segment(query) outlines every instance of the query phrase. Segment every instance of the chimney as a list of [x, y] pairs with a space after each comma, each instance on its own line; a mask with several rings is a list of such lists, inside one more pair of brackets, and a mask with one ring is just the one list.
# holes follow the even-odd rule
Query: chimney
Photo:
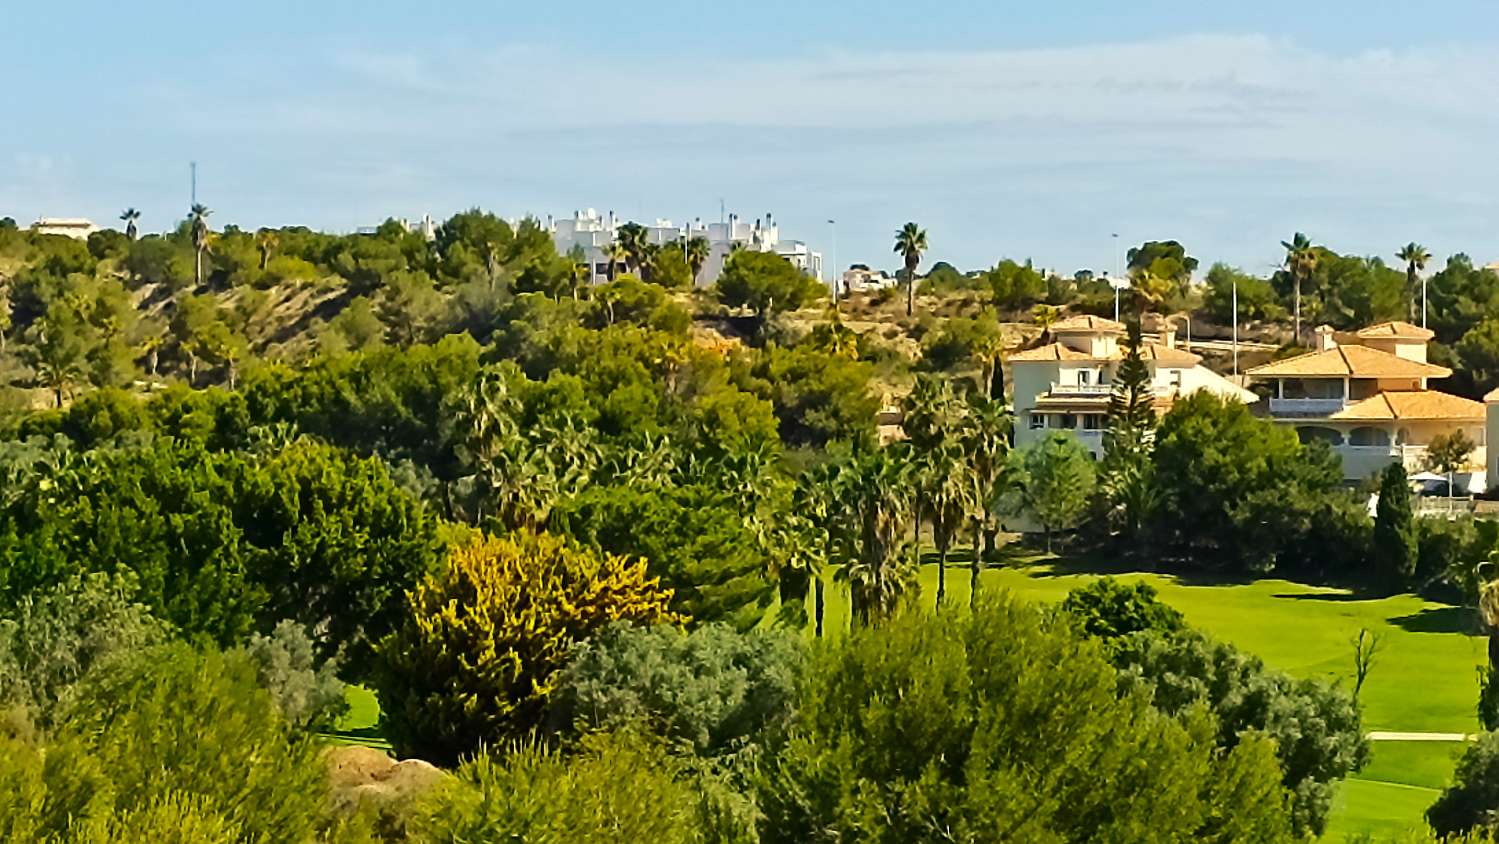
[[1176, 326], [1174, 322], [1167, 322], [1163, 321], [1160, 333], [1161, 337], [1166, 348], [1171, 349], [1176, 349]]
[[1337, 347], [1338, 344], [1334, 338], [1334, 329], [1329, 325], [1325, 324], [1317, 327], [1314, 331], [1316, 338], [1315, 346], [1317, 351], [1326, 351]]

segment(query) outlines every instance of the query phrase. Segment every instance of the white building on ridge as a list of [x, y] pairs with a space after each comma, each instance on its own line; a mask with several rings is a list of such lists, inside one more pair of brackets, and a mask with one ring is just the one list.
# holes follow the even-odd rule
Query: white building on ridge
[[[778, 254], [787, 259], [804, 272], [820, 280], [823, 276], [822, 253], [811, 250], [804, 241], [781, 239], [778, 227], [769, 214], [753, 223], [746, 222], [731, 214], [726, 222], [704, 224], [699, 220], [680, 227], [661, 218], [646, 227], [648, 242], [657, 246], [681, 242], [689, 238], [702, 237], [709, 242], [710, 251], [697, 280], [698, 286], [709, 286], [717, 280], [729, 255], [736, 247]], [[592, 208], [575, 213], [574, 217], [555, 220], [549, 226], [558, 254], [565, 255], [578, 247], [592, 270], [592, 282], [597, 283], [607, 280], [609, 273], [609, 248], [614, 243], [617, 229], [626, 222], [610, 212], [605, 217]]]

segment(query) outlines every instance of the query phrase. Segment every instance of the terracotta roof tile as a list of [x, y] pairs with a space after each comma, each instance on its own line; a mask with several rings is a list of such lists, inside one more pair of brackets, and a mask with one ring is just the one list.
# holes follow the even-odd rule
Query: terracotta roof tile
[[1434, 390], [1417, 391], [1386, 391], [1351, 405], [1328, 417], [1335, 420], [1482, 420], [1485, 415], [1484, 405], [1476, 401]]
[[[1097, 357], [1058, 343], [1054, 343], [1049, 345], [1014, 353], [1007, 358], [1011, 362], [1057, 361], [1100, 362], [1120, 361], [1124, 356], [1126, 351], [1121, 347], [1111, 356]], [[1197, 365], [1201, 360], [1200, 356], [1184, 350], [1146, 343], [1141, 346], [1142, 357], [1147, 361], [1152, 361], [1165, 366], [1189, 367]]]
[[1396, 338], [1426, 341], [1431, 339], [1435, 336], [1433, 331], [1402, 321], [1392, 321], [1372, 325], [1355, 332], [1355, 336], [1366, 339], [1389, 338]]
[[1499, 401], [1499, 387], [1487, 393], [1483, 398], [1483, 402], [1494, 402]]
[[1309, 353], [1273, 362], [1248, 370], [1246, 374], [1256, 378], [1307, 376], [1333, 377], [1444, 378], [1451, 374], [1451, 370], [1437, 365], [1409, 360], [1384, 351], [1358, 345], [1346, 345], [1323, 351]]
[[1125, 327], [1122, 323], [1092, 315], [1078, 315], [1061, 320], [1052, 324], [1050, 330], [1055, 333], [1107, 332], [1112, 333], [1123, 332]]

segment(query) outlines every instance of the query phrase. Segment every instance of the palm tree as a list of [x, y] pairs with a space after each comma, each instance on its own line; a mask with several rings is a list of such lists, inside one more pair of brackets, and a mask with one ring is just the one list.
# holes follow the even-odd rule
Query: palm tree
[[913, 573], [900, 552], [899, 544], [911, 515], [910, 475], [907, 464], [887, 448], [866, 453], [849, 469], [848, 494], [853, 507], [856, 555], [839, 571], [839, 577], [849, 582], [853, 615], [862, 626], [879, 623], [892, 615], [900, 599], [913, 583]]
[[617, 240], [607, 246], [604, 251], [609, 264], [608, 269], [608, 278], [611, 283], [617, 279], [617, 267], [621, 264], [627, 265], [629, 254], [624, 244]]
[[[993, 515], [1002, 488], [1001, 483], [1006, 469], [1013, 419], [1001, 400], [975, 396], [970, 399], [970, 405], [957, 439], [970, 470], [969, 478], [974, 488], [974, 551], [971, 575], [973, 588], [976, 592], [981, 559], [994, 553], [998, 530]], [[980, 533], [983, 540], [983, 551], [980, 553]]]
[[927, 233], [914, 222], [908, 222], [895, 232], [894, 252], [903, 256], [907, 297], [907, 317], [914, 314], [914, 275], [924, 252], [928, 249]]
[[938, 553], [939, 578], [935, 605], [939, 610], [944, 603], [946, 594], [945, 571], [948, 553], [959, 531], [968, 521], [978, 505], [973, 468], [966, 460], [955, 436], [952, 441], [923, 456], [921, 478], [926, 508], [931, 519], [934, 543]]
[[637, 274], [646, 266], [650, 256], [651, 246], [648, 240], [648, 231], [638, 223], [631, 222], [624, 224], [617, 229], [615, 242], [621, 247], [628, 272]]
[[273, 230], [263, 227], [256, 232], [256, 243], [259, 254], [259, 269], [263, 272], [267, 269], [268, 263], [273, 252], [279, 245], [279, 235]]
[[691, 272], [694, 284], [698, 281], [702, 269], [711, 253], [711, 246], [707, 238], [699, 235], [689, 238], [686, 243], [685, 256]]
[[130, 207], [120, 214], [119, 219], [125, 223], [125, 234], [128, 240], [132, 241], [136, 240], [138, 234], [138, 230], [136, 221], [140, 218], [141, 214], [136, 208]]
[[848, 501], [850, 464], [842, 460], [830, 460], [806, 469], [798, 478], [793, 494], [795, 509], [810, 522], [816, 536], [821, 539], [822, 547], [817, 559], [821, 562], [817, 570], [813, 571], [815, 635], [820, 639], [824, 632], [825, 589], [823, 569], [841, 555], [846, 559], [852, 552], [847, 543], [850, 533], [848, 526], [853, 507]]
[[1292, 278], [1294, 289], [1294, 334], [1296, 343], [1301, 343], [1301, 293], [1303, 281], [1308, 278], [1315, 268], [1318, 260], [1317, 249], [1303, 233], [1297, 231], [1290, 242], [1282, 241], [1281, 245], [1286, 251], [1285, 265]]
[[210, 232], [207, 220], [212, 211], [200, 203], [194, 203], [191, 208], [189, 218], [191, 235], [196, 254], [195, 273], [196, 284], [200, 287], [204, 284], [203, 269], [203, 255], [207, 251]]
[[[1424, 247], [1414, 241], [1409, 243], [1395, 254], [1397, 258], [1407, 263], [1407, 289], [1414, 302], [1414, 291], [1419, 272], [1425, 269], [1427, 262], [1433, 257]], [[1421, 327], [1426, 329], [1427, 321], [1427, 307], [1426, 282], [1422, 278], [1421, 287]]]
[[1130, 279], [1130, 286], [1139, 317], [1149, 310], [1160, 310], [1166, 299], [1177, 286], [1173, 281], [1146, 268], [1136, 271]]

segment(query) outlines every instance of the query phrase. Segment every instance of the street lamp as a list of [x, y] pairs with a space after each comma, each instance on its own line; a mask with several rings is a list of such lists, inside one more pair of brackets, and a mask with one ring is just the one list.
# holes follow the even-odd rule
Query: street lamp
[[830, 279], [835, 307], [840, 297], [839, 292], [839, 284], [841, 280], [838, 268], [837, 252], [836, 219], [828, 218], [827, 222], [830, 227], [832, 246], [831, 252], [832, 262], [832, 268], [830, 272]]
[[1120, 316], [1120, 292], [1121, 288], [1119, 284], [1120, 275], [1118, 241], [1119, 234], [1117, 232], [1110, 235], [1113, 241], [1111, 252], [1114, 259], [1114, 279], [1110, 286], [1114, 286], [1115, 298], [1114, 320], [1118, 323]]

